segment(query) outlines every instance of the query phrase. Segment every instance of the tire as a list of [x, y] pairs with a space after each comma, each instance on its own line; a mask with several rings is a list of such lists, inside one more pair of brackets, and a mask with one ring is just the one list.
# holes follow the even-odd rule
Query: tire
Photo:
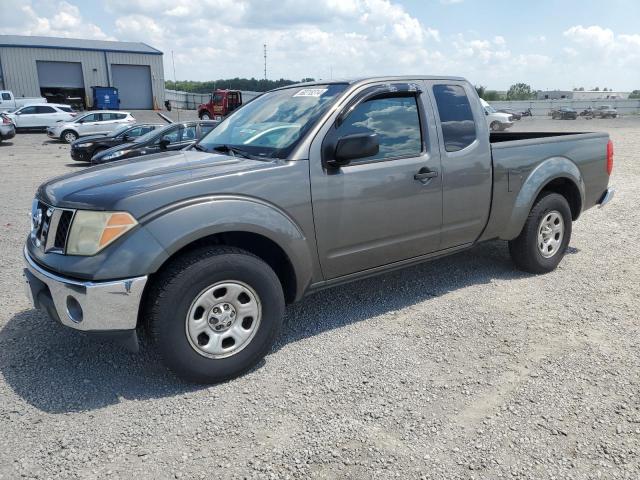
[[200, 115], [200, 119], [203, 120], [210, 120], [211, 118], [210, 114], [207, 112], [202, 112]]
[[78, 137], [77, 133], [71, 130], [66, 130], [61, 133], [61, 134], [60, 138], [67, 143], [70, 144], [74, 141], [78, 139]]
[[492, 131], [496, 132], [501, 130], [501, 126], [499, 122], [497, 121], [495, 121], [491, 123], [490, 126], [491, 131]]
[[[559, 194], [551, 192], [543, 192], [532, 208], [521, 232], [518, 237], [509, 242], [509, 251], [512, 259], [518, 269], [531, 273], [538, 274], [547, 273], [555, 269], [563, 258], [571, 237], [572, 227], [572, 217], [570, 207], [566, 198]], [[561, 230], [560, 238], [556, 238], [557, 232], [551, 228], [543, 228], [553, 225], [557, 226], [555, 219], [556, 214], [559, 218]], [[547, 222], [551, 218], [551, 225]]]
[[[153, 339], [166, 366], [179, 377], [192, 382], [206, 384], [225, 381], [241, 375], [256, 365], [270, 350], [282, 323], [284, 311], [284, 297], [280, 281], [272, 268], [259, 258], [241, 249], [214, 245], [195, 250], [173, 260], [160, 274], [151, 287], [145, 311]], [[221, 326], [222, 332], [214, 331]]]

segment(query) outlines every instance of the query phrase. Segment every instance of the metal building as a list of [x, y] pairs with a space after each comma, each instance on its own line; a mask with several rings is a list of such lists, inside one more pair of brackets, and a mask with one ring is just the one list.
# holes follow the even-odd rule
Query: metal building
[[164, 76], [162, 52], [144, 43], [91, 40], [32, 36], [0, 35], [0, 89], [10, 90], [18, 97], [44, 96], [49, 102], [80, 103], [87, 108], [92, 106], [92, 86], [109, 86], [119, 88], [120, 109], [150, 109], [162, 106], [164, 102]]

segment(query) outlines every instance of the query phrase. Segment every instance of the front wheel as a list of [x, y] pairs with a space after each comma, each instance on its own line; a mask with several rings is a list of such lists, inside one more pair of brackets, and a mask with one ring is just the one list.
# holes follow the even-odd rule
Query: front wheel
[[281, 326], [284, 310], [284, 295], [277, 275], [264, 261], [246, 251], [235, 248], [216, 246], [196, 250], [174, 260], [156, 279], [149, 296], [148, 314], [152, 333], [160, 353], [167, 366], [180, 377], [198, 383], [216, 383], [239, 376], [257, 364], [269, 351]]
[[200, 119], [203, 120], [210, 120], [211, 118], [210, 114], [207, 112], [203, 112], [202, 114], [201, 112]]
[[61, 137], [66, 143], [70, 144], [74, 142], [74, 141], [78, 139], [78, 134], [71, 130], [67, 130], [62, 133]]
[[497, 121], [495, 121], [491, 123], [490, 126], [491, 131], [497, 132], [501, 130], [502, 129], [501, 124]]
[[571, 237], [572, 225], [571, 211], [567, 200], [560, 194], [549, 192], [542, 195], [535, 203], [519, 236], [509, 242], [509, 251], [513, 261], [518, 268], [524, 271], [537, 274], [550, 272], [555, 269], [563, 258]]

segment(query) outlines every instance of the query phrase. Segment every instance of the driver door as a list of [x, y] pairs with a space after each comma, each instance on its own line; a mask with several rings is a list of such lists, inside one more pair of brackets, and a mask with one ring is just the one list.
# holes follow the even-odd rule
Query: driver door
[[[310, 159], [312, 200], [319, 258], [325, 279], [329, 280], [420, 256], [439, 250], [442, 220], [442, 186], [439, 148], [433, 115], [428, 96], [419, 92], [414, 84], [375, 85], [367, 90], [384, 92], [369, 98], [366, 92], [360, 92], [364, 100], [347, 105], [349, 113], [338, 126], [337, 114], [323, 128], [312, 145]], [[379, 142], [379, 153], [352, 161], [347, 165], [336, 168], [328, 167], [327, 162], [334, 153], [337, 140], [357, 133], [376, 134]]]

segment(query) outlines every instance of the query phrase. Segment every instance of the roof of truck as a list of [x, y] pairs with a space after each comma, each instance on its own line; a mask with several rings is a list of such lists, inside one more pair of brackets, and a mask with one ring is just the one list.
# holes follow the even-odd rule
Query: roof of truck
[[406, 75], [402, 76], [381, 76], [361, 77], [338, 79], [330, 79], [332, 80], [321, 79], [314, 81], [298, 83], [278, 88], [276, 90], [294, 87], [319, 85], [338, 84], [347, 84], [351, 85], [360, 83], [381, 82], [397, 82], [423, 80], [439, 80], [462, 81], [466, 81], [466, 79], [462, 77], [442, 75], [428, 76], [430, 75]]

